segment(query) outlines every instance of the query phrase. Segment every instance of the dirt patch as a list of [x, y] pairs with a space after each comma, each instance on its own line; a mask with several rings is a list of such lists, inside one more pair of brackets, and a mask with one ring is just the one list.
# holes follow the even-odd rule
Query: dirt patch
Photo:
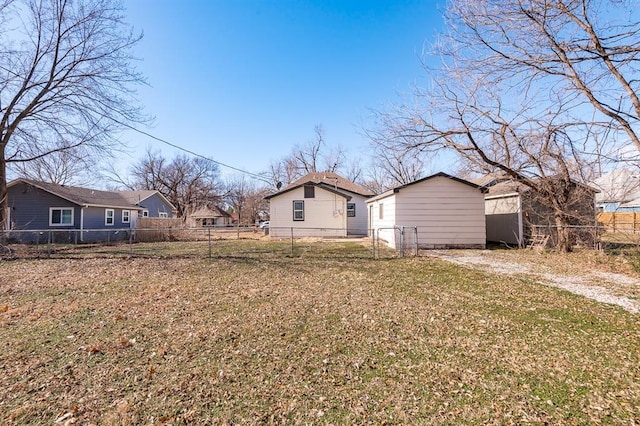
[[432, 250], [427, 255], [462, 265], [504, 275], [522, 276], [531, 278], [541, 284], [558, 288], [601, 302], [619, 306], [632, 313], [637, 314], [640, 310], [640, 302], [637, 297], [640, 290], [640, 279], [624, 274], [605, 271], [595, 270], [593, 265], [585, 265], [581, 268], [563, 268], [562, 264], [572, 259], [559, 258], [556, 267], [565, 271], [559, 272], [547, 262], [539, 262], [542, 258], [535, 259], [535, 254], [522, 256], [520, 251], [515, 251], [510, 256], [509, 252], [486, 250]]

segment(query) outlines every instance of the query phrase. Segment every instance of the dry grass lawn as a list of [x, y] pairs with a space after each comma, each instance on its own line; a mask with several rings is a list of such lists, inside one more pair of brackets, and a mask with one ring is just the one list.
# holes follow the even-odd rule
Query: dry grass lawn
[[363, 257], [309, 256], [271, 256], [267, 251], [259, 258], [109, 258], [20, 260], [0, 262], [0, 421], [4, 424], [355, 424], [521, 424], [525, 423], [574, 424], [632, 424], [640, 419], [640, 316], [520, 278], [492, 275], [431, 258], [371, 260]]

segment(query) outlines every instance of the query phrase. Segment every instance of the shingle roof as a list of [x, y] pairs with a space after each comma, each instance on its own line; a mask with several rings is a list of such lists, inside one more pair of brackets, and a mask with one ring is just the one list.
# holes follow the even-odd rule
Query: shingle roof
[[206, 207], [202, 207], [190, 215], [188, 215], [192, 218], [203, 218], [224, 217], [230, 217], [232, 215], [216, 206], [210, 207]]
[[34, 186], [62, 198], [79, 205], [99, 206], [131, 209], [138, 208], [137, 203], [141, 200], [147, 198], [157, 191], [105, 191], [73, 186], [62, 185], [20, 178], [8, 184], [11, 186], [21, 182]]
[[313, 172], [302, 177], [283, 188], [278, 192], [265, 197], [267, 199], [292, 190], [301, 186], [311, 184], [334, 188], [338, 191], [343, 191], [367, 197], [373, 196], [374, 193], [363, 187], [333, 172]]

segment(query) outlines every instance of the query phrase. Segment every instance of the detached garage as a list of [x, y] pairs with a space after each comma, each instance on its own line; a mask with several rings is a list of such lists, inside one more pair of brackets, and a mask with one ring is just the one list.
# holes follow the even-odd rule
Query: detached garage
[[[374, 236], [384, 240], [393, 248], [399, 248], [401, 239], [406, 247], [409, 240], [417, 237], [417, 245], [421, 248], [486, 248], [486, 235], [484, 189], [473, 183], [441, 172], [405, 185], [399, 186], [366, 201], [369, 218], [369, 227], [374, 231]], [[416, 228], [418, 232], [402, 232], [403, 228]]]

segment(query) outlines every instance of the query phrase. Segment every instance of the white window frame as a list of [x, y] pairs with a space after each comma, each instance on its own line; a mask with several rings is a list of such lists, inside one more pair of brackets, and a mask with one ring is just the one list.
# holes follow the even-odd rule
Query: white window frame
[[158, 212], [158, 217], [161, 218], [167, 218], [169, 217], [167, 212]]
[[[73, 226], [74, 222], [74, 213], [75, 209], [72, 207], [49, 207], [49, 226]], [[63, 223], [63, 216], [64, 218], [63, 212], [70, 209], [71, 213], [70, 223]], [[61, 211], [60, 212], [60, 223], [53, 223], [53, 211], [57, 210]]]
[[149, 217], [149, 211], [147, 210], [143, 210], [142, 213], [142, 217]]
[[[105, 209], [105, 226], [114, 226], [115, 224], [115, 210], [113, 209]], [[109, 219], [111, 219], [111, 223], [109, 223]], [[111, 213], [111, 215], [108, 214]]]
[[[304, 201], [302, 200], [294, 200], [293, 203], [293, 221], [304, 221]], [[296, 203], [301, 203], [302, 208], [296, 209], [296, 208]], [[299, 218], [296, 217], [296, 213], [301, 213], [301, 217]]]
[[122, 210], [122, 223], [127, 223], [127, 224], [131, 222], [131, 212], [128, 210]]

